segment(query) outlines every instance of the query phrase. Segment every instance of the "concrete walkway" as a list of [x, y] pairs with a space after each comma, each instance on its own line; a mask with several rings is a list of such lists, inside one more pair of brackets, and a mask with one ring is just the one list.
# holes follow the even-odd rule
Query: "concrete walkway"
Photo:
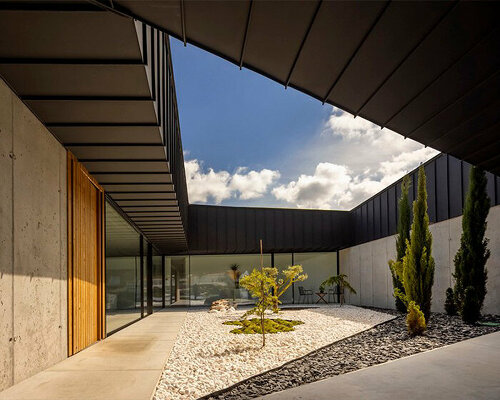
[[103, 340], [73, 356], [0, 393], [0, 400], [150, 400], [176, 338], [178, 332], [184, 321], [186, 314], [186, 309], [166, 309], [155, 313]]
[[328, 399], [357, 400], [405, 399], [450, 400], [464, 399], [485, 400], [500, 400], [500, 332], [498, 332], [405, 358], [316, 382], [262, 397], [262, 399], [271, 400], [311, 399], [318, 400]]

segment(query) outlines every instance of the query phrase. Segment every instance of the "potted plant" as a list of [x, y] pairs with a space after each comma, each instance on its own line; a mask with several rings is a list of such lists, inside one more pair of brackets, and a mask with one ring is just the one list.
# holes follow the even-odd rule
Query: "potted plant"
[[321, 286], [337, 286], [338, 288], [338, 292], [340, 296], [340, 307], [343, 303], [344, 299], [344, 289], [347, 288], [351, 293], [356, 294], [356, 291], [350, 284], [347, 280], [347, 275], [343, 274], [333, 276], [329, 278], [322, 282]]
[[239, 270], [239, 264], [235, 263], [230, 266], [230, 268], [229, 275], [234, 284], [233, 295], [233, 303], [234, 303], [237, 296], [239, 297], [240, 292], [239, 287], [239, 282], [241, 273]]

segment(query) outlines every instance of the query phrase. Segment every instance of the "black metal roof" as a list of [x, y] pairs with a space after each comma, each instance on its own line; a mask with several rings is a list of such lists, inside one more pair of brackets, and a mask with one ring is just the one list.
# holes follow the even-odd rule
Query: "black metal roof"
[[175, 37], [216, 54], [241, 67], [249, 68], [278, 82], [306, 93], [323, 102], [328, 103], [434, 148], [499, 174], [500, 162], [499, 108], [500, 104], [500, 2], [438, 1], [299, 1], [275, 0], [211, 1], [155, 0], [144, 1], [124, 0], [92, 0], [107, 9], [145, 21]]
[[174, 84], [168, 41], [164, 34], [142, 23], [106, 11], [87, 2], [46, 2], [21, 1], [17, 2], [0, 2], [0, 75], [61, 143], [75, 155], [103, 187], [108, 195], [140, 230], [163, 252], [177, 252], [187, 250], [187, 194]]

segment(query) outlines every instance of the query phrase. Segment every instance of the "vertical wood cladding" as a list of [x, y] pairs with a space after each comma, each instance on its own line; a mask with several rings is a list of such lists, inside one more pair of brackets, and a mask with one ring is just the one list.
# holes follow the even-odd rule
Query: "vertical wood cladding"
[[104, 305], [104, 232], [103, 228], [104, 212], [104, 192], [102, 188], [74, 156], [68, 151], [68, 297], [68, 354], [72, 355], [82, 350], [105, 336]]
[[350, 230], [345, 228], [350, 226], [350, 215], [348, 211], [332, 211], [289, 209], [227, 207], [198, 205], [189, 205], [189, 245], [191, 254], [254, 253], [259, 252], [259, 239], [263, 240], [264, 252], [283, 252], [332, 251], [348, 245], [350, 241]]

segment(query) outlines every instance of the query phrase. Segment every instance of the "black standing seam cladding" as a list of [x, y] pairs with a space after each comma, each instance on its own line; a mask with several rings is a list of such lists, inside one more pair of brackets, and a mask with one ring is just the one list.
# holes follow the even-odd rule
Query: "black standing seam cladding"
[[[397, 205], [401, 190], [401, 179], [350, 211], [309, 210], [297, 209], [235, 207], [196, 205], [189, 205], [189, 240], [190, 254], [214, 254], [259, 253], [259, 239], [262, 239], [265, 253], [335, 251], [395, 234], [397, 230]], [[424, 164], [426, 170], [429, 215], [431, 223], [438, 222], [461, 215], [462, 206], [468, 186], [468, 177], [470, 165], [451, 156], [441, 154]], [[500, 180], [497, 176], [488, 173], [488, 191], [492, 205], [498, 205]], [[414, 200], [417, 190], [418, 168], [410, 172], [412, 187], [409, 193], [410, 201]]]

